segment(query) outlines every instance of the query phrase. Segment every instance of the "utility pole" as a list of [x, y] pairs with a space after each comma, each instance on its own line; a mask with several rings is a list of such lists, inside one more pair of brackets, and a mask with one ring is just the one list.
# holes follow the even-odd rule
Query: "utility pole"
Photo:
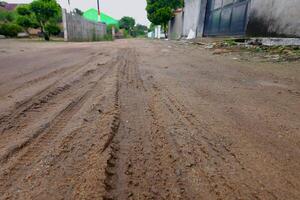
[[101, 22], [101, 16], [100, 9], [99, 0], [97, 0], [97, 4], [98, 14], [98, 22]]
[[68, 0], [68, 4], [69, 6], [70, 12], [72, 12], [71, 3], [70, 5], [70, 0]]

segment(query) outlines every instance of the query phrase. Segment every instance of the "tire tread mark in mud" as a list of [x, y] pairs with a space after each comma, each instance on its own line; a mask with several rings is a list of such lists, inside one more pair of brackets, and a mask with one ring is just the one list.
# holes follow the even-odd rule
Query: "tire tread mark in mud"
[[[38, 100], [33, 100], [27, 104], [29, 106], [25, 106], [20, 110], [15, 111], [14, 115], [10, 117], [10, 121], [8, 121], [8, 124], [3, 128], [2, 132], [6, 132], [5, 131], [13, 128], [13, 126], [9, 124], [11, 123], [16, 124], [18, 119], [22, 116], [27, 112], [33, 111], [36, 110], [36, 107], [40, 108], [41, 106], [45, 106], [50, 100], [60, 94], [66, 90], [70, 89], [72, 85], [72, 87], [76, 87], [76, 84], [89, 79], [89, 75], [92, 75], [91, 70], [87, 70], [81, 77], [83, 77], [79, 80], [72, 81], [71, 83], [67, 84], [62, 87], [58, 87], [54, 89], [55, 90], [49, 92], [45, 95], [41, 95], [33, 99], [37, 99]], [[37, 131], [33, 133], [31, 137], [28, 138], [20, 144], [17, 145], [10, 149], [6, 152], [3, 153], [5, 154], [0, 155], [0, 162], [3, 162], [8, 159], [15, 153], [17, 152], [25, 146], [27, 145], [34, 139], [38, 136], [49, 127], [50, 121], [49, 123], [43, 124]], [[99, 80], [100, 80], [107, 74], [110, 69], [107, 69], [100, 78]], [[116, 63], [116, 61], [112, 61], [112, 64]], [[20, 127], [21, 130], [25, 127]]]
[[[117, 169], [117, 164], [120, 154], [119, 156], [120, 147], [119, 145], [120, 141], [116, 140], [115, 137], [118, 131], [121, 122], [118, 118], [118, 128], [113, 131], [114, 135], [110, 137], [109, 141], [107, 142], [110, 144], [105, 145], [103, 151], [108, 150], [110, 155], [106, 165], [105, 172], [106, 177], [104, 181], [104, 184], [106, 192], [103, 196], [103, 200], [112, 200], [117, 199], [117, 194], [116, 196], [115, 191], [117, 186], [118, 178], [119, 175]], [[119, 97], [120, 89], [124, 85], [126, 85], [126, 87], [130, 87], [131, 82], [130, 81], [130, 76], [128, 71], [129, 61], [128, 59], [130, 55], [130, 50], [128, 49], [124, 49], [122, 50], [123, 54], [119, 58], [121, 61], [120, 67], [119, 65], [118, 70], [118, 75], [117, 88], [118, 88], [116, 97], [116, 101], [118, 105], [118, 107], [120, 107], [119, 105], [121, 105], [119, 101], [120, 101]], [[106, 148], [109, 146], [111, 148]], [[120, 113], [117, 114], [120, 115]]]
[[[17, 117], [21, 114], [26, 110], [28, 110], [39, 102], [38, 101], [44, 102], [43, 99], [51, 97], [63, 92], [63, 91], [68, 89], [72, 86], [73, 86], [80, 81], [76, 80], [75, 80], [70, 83], [63, 86], [57, 87], [57, 85], [61, 83], [60, 82], [56, 82], [51, 84], [33, 96], [21, 102], [17, 103], [15, 110], [11, 113], [7, 115], [7, 114], [3, 116], [0, 116], [0, 123], [1, 127], [7, 127], [0, 129], [2, 133], [7, 129], [11, 129], [12, 125], [4, 125], [7, 123]], [[91, 59], [90, 59], [83, 63], [85, 65], [74, 65], [70, 67], [61, 69], [62, 70], [74, 69], [70, 72], [75, 72], [87, 64], [91, 62]], [[50, 74], [55, 73], [56, 73], [56, 71], [54, 72], [50, 72]], [[49, 77], [49, 74], [45, 75]], [[23, 87], [25, 86], [20, 86]]]
[[[226, 158], [220, 154], [220, 149], [208, 137], [203, 134], [203, 132], [211, 132], [207, 128], [203, 127], [194, 114], [185, 106], [179, 102], [176, 98], [167, 88], [154, 84], [153, 87], [159, 94], [162, 98], [163, 102], [169, 111], [174, 114], [178, 114], [180, 119], [181, 118], [186, 120], [181, 120], [181, 122], [187, 124], [184, 126], [189, 127], [198, 132], [202, 139], [200, 140], [190, 133], [189, 137], [193, 140], [190, 140], [198, 146], [209, 160], [211, 149], [214, 153], [215, 151], [216, 156], [220, 158], [224, 161], [226, 161]], [[234, 153], [229, 150], [224, 144], [220, 147], [227, 152], [227, 156], [231, 157], [238, 165], [241, 170], [245, 171], [246, 169]], [[227, 188], [233, 192], [236, 190], [228, 184], [228, 180], [223, 176], [219, 178], [224, 180], [223, 186], [227, 187]], [[274, 199], [279, 199], [270, 191], [266, 190], [267, 193]], [[210, 176], [206, 176], [211, 185], [215, 184], [213, 180]], [[253, 193], [253, 197], [257, 199], [262, 199]], [[262, 188], [266, 187], [261, 183], [257, 182]], [[165, 98], [163, 98], [161, 92], [162, 89], [164, 92]], [[250, 190], [253, 190], [252, 186], [246, 185]], [[216, 190], [215, 192], [217, 196], [221, 193]], [[247, 170], [247, 173], [251, 173], [249, 177], [252, 177], [251, 172]], [[159, 90], [158, 88], [164, 88]], [[205, 175], [205, 172], [203, 172], [203, 175]], [[177, 140], [172, 140], [175, 141]]]
[[111, 128], [111, 134], [109, 137], [102, 150], [102, 153], [107, 150], [109, 153], [109, 157], [106, 164], [105, 171], [104, 187], [106, 192], [102, 196], [103, 200], [113, 200], [114, 198], [111, 192], [114, 187], [115, 187], [116, 183], [116, 163], [118, 158], [118, 154], [119, 148], [118, 141], [115, 140], [115, 137], [119, 129], [120, 123], [120, 99], [119, 99], [121, 83], [120, 81], [120, 77], [125, 75], [124, 71], [123, 70], [127, 63], [126, 59], [125, 59], [127, 52], [124, 48], [120, 54], [118, 58], [120, 62], [119, 61], [119, 65], [117, 69], [117, 80], [116, 84], [115, 101], [115, 108], [116, 106], [118, 112], [115, 114], [113, 122]]
[[[146, 93], [147, 90], [144, 85], [139, 69], [137, 61], [137, 55], [135, 49], [127, 49], [124, 60], [124, 64], [120, 69], [121, 94], [125, 94], [129, 92], [128, 96], [122, 96], [124, 103], [135, 97], [129, 97], [135, 94], [141, 96], [137, 102], [131, 102], [133, 105], [138, 104], [141, 110], [142, 116], [138, 117], [144, 119], [141, 121], [149, 121], [150, 125], [149, 135], [143, 135], [146, 133], [138, 133], [140, 130], [136, 130], [136, 138], [129, 141], [132, 146], [129, 150], [131, 152], [124, 152], [125, 149], [119, 147], [124, 143], [124, 142], [120, 136], [112, 142], [113, 144], [111, 147], [112, 156], [107, 163], [108, 168], [106, 170], [107, 178], [105, 182], [107, 193], [103, 198], [107, 200], [129, 198], [133, 198], [134, 195], [137, 195], [135, 187], [136, 184], [142, 183], [142, 177], [137, 178], [143, 174], [145, 169], [141, 169], [138, 163], [152, 161], [151, 164], [157, 166], [151, 169], [151, 173], [155, 174], [159, 171], [165, 172], [156, 177], [152, 177], [153, 181], [162, 186], [168, 184], [168, 180], [171, 176], [175, 177], [172, 171], [167, 170], [158, 163], [165, 162], [171, 164], [173, 156], [167, 158], [169, 159], [162, 161], [161, 159], [173, 153], [168, 151], [162, 152], [159, 146], [163, 145], [165, 149], [169, 149], [168, 141], [165, 138], [165, 134], [161, 132], [160, 128], [157, 122], [149, 112], [150, 108], [147, 102]], [[177, 188], [177, 195], [186, 196], [184, 188], [179, 184], [181, 183], [171, 182], [177, 186], [170, 190], [167, 188], [163, 189], [161, 188], [162, 195], [172, 196], [171, 190], [175, 191]], [[149, 191], [147, 191], [145, 195], [149, 197], [154, 197], [161, 194], [156, 194], [158, 185], [155, 184], [150, 186]], [[132, 169], [134, 172], [135, 168], [139, 168], [137, 174], [132, 175]], [[119, 157], [125, 154], [129, 157], [124, 160]], [[135, 154], [139, 155], [144, 161], [139, 160], [139, 158], [135, 158]], [[123, 108], [123, 112], [126, 116], [126, 109], [121, 107], [121, 111]], [[146, 153], [144, 149], [148, 149], [150, 154]], [[137, 128], [135, 124], [133, 128]], [[145, 98], [141, 97], [145, 95]], [[120, 104], [122, 105], [122, 99]], [[125, 122], [123, 121], [123, 127]], [[124, 181], [124, 176], [126, 177]]]
[[[57, 73], [63, 71], [70, 69], [76, 66], [84, 66], [90, 62], [92, 60], [98, 57], [97, 56], [97, 55], [92, 54], [92, 55], [88, 57], [86, 61], [79, 63], [75, 65], [70, 66], [60, 69], [58, 69], [47, 74], [46, 75], [36, 79], [35, 80], [39, 81], [40, 78], [47, 78], [49, 75], [50, 74], [54, 73], [54, 75], [57, 71]], [[35, 69], [32, 71], [27, 72], [16, 76], [11, 78], [12, 79], [18, 79], [22, 77], [30, 75], [37, 72], [37, 71], [45, 69], [43, 68], [48, 66], [44, 66], [38, 69]], [[60, 61], [55, 61], [56, 62], [50, 64], [54, 65], [58, 65]], [[31, 83], [33, 80], [29, 81], [24, 83], [24, 84], [29, 83]], [[6, 83], [4, 82], [2, 83], [0, 83], [0, 86]]]
[[[56, 135], [58, 135], [71, 118], [77, 111], [80, 107], [88, 98], [92, 93], [95, 88], [101, 79], [103, 79], [111, 70], [109, 67], [99, 78], [97, 82], [93, 84], [89, 90], [88, 90], [76, 100], [71, 102], [65, 109], [61, 111], [51, 123], [45, 125], [39, 130], [34, 134], [34, 138], [32, 138], [28, 141], [16, 148], [13, 152], [14, 157], [16, 157], [15, 153], [20, 152], [21, 154], [16, 162], [10, 167], [6, 171], [4, 175], [5, 177], [0, 178], [5, 180], [7, 176], [10, 176], [13, 171], [17, 170], [17, 166], [24, 166], [30, 160], [29, 157], [34, 157], [35, 154], [42, 153], [36, 149], [42, 148], [47, 145], [47, 141], [51, 141]], [[10, 157], [13, 155], [9, 153]], [[21, 150], [25, 151], [21, 153]]]

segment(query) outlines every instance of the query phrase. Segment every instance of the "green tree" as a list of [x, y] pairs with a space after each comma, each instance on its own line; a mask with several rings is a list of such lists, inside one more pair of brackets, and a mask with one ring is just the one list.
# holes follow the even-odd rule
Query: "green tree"
[[83, 15], [83, 11], [79, 10], [81, 9], [76, 8], [72, 11], [75, 13], [81, 16]]
[[112, 29], [114, 28], [115, 29], [115, 33], [117, 33], [119, 31], [119, 27], [113, 24], [107, 25], [107, 29], [106, 27], [107, 33], [108, 35], [112, 35]]
[[148, 31], [149, 32], [154, 32], [155, 30], [155, 25], [152, 23], [151, 23], [149, 28]]
[[15, 20], [15, 12], [12, 11], [0, 10], [0, 22], [5, 22], [3, 23], [12, 22]]
[[19, 5], [16, 9], [17, 13], [20, 15], [25, 16], [33, 14], [32, 13], [30, 9], [30, 5]]
[[61, 30], [59, 26], [58, 27], [57, 23], [47, 23], [45, 26], [45, 30], [48, 34], [49, 36], [53, 35], [56, 36], [60, 34]]
[[17, 14], [16, 23], [19, 25], [24, 28], [27, 33], [29, 28], [37, 28], [39, 27], [34, 15], [31, 11], [29, 5], [19, 5], [16, 10], [18, 15]]
[[16, 20], [16, 23], [25, 29], [25, 30], [28, 34], [28, 28], [32, 27], [32, 22], [30, 18], [26, 16], [18, 16]]
[[148, 27], [140, 24], [137, 24], [134, 28], [134, 29], [133, 33], [134, 37], [139, 36], [145, 36], [148, 30]]
[[126, 16], [122, 18], [121, 18], [119, 22], [119, 25], [121, 29], [124, 29], [129, 32], [130, 36], [132, 34], [135, 24], [135, 19], [131, 17]]
[[167, 30], [168, 26], [167, 25], [168, 23], [172, 18], [174, 16], [173, 11], [179, 8], [183, 7], [184, 2], [182, 1], [184, 0], [147, 0], [147, 7], [146, 7], [148, 19], [155, 25], [162, 25], [164, 32], [167, 38]]
[[16, 37], [18, 33], [22, 31], [22, 29], [19, 25], [12, 23], [3, 23], [5, 24], [0, 24], [0, 35], [3, 35], [12, 37]]
[[49, 33], [46, 29], [47, 24], [49, 24], [55, 22], [57, 23], [60, 19], [61, 21], [61, 9], [59, 5], [56, 1], [57, 0], [34, 0], [30, 5], [30, 9], [32, 13], [33, 13], [38, 24], [41, 29], [42, 32], [45, 40], [49, 40], [50, 38], [51, 33]]

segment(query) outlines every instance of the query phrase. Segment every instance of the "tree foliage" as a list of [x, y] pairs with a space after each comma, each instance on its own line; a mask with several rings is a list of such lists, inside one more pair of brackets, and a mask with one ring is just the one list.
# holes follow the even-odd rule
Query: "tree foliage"
[[108, 35], [112, 35], [112, 29], [114, 28], [116, 33], [117, 32], [119, 31], [119, 27], [113, 24], [111, 24], [106, 26], [108, 27], [106, 28], [107, 32]]
[[28, 28], [32, 27], [32, 20], [27, 16], [18, 16], [16, 20], [16, 23], [26, 29], [26, 32]]
[[148, 30], [148, 27], [140, 24], [137, 24], [134, 28], [133, 34], [135, 34], [132, 36], [136, 37], [137, 36], [145, 36]]
[[83, 15], [83, 11], [79, 10], [81, 9], [76, 8], [72, 11], [75, 13], [81, 16]]
[[0, 24], [0, 35], [3, 35], [12, 37], [16, 37], [18, 33], [22, 31], [22, 29], [19, 25], [12, 23], [3, 23], [5, 24]]
[[0, 10], [0, 22], [5, 22], [3, 23], [12, 22], [14, 21], [16, 17], [15, 18], [15, 13], [10, 11], [2, 10]]
[[55, 35], [55, 36], [59, 35], [61, 31], [59, 26], [55, 23], [47, 23], [45, 26], [45, 31], [50, 35]]
[[167, 25], [169, 21], [170, 20], [171, 20], [174, 15], [173, 12], [175, 9], [183, 7], [184, 2], [182, 1], [184, 0], [147, 0], [147, 7], [146, 7], [148, 19], [155, 25], [162, 25], [164, 30], [165, 34], [167, 33]]
[[20, 15], [24, 16], [31, 15], [31, 13], [30, 6], [28, 5], [19, 5], [16, 9], [17, 13]]
[[26, 32], [28, 32], [28, 28], [38, 28], [39, 26], [35, 18], [35, 17], [30, 8], [30, 5], [19, 5], [16, 10], [18, 15], [17, 15], [16, 19], [16, 23], [25, 29]]
[[124, 35], [127, 36], [135, 37], [145, 35], [145, 31], [146, 33], [148, 29], [146, 26], [139, 24], [135, 25], [136, 23], [135, 19], [131, 17], [127, 16], [125, 16], [119, 21], [119, 25], [121, 29], [125, 29]]
[[41, 29], [44, 36], [45, 40], [49, 40], [50, 38], [51, 33], [46, 30], [46, 26], [51, 26], [46, 24], [52, 24], [55, 22], [57, 23], [60, 19], [61, 21], [61, 9], [58, 3], [54, 0], [34, 0], [30, 5], [30, 9], [32, 13], [33, 13], [38, 24]]
[[122, 18], [121, 18], [119, 22], [119, 25], [121, 29], [125, 29], [127, 31], [131, 34], [135, 25], [135, 19], [131, 17], [126, 16]]

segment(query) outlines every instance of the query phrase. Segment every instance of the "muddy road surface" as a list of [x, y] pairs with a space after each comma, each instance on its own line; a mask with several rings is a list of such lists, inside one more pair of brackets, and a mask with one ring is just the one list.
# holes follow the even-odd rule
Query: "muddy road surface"
[[142, 40], [120, 40], [113, 42], [91, 43], [45, 43], [2, 40], [0, 44], [0, 199], [101, 199], [108, 200], [117, 199], [224, 200], [238, 199], [243, 200], [295, 200], [300, 199], [300, 63], [261, 63], [241, 62], [233, 59], [229, 56], [218, 56], [194, 46], [174, 42]]

